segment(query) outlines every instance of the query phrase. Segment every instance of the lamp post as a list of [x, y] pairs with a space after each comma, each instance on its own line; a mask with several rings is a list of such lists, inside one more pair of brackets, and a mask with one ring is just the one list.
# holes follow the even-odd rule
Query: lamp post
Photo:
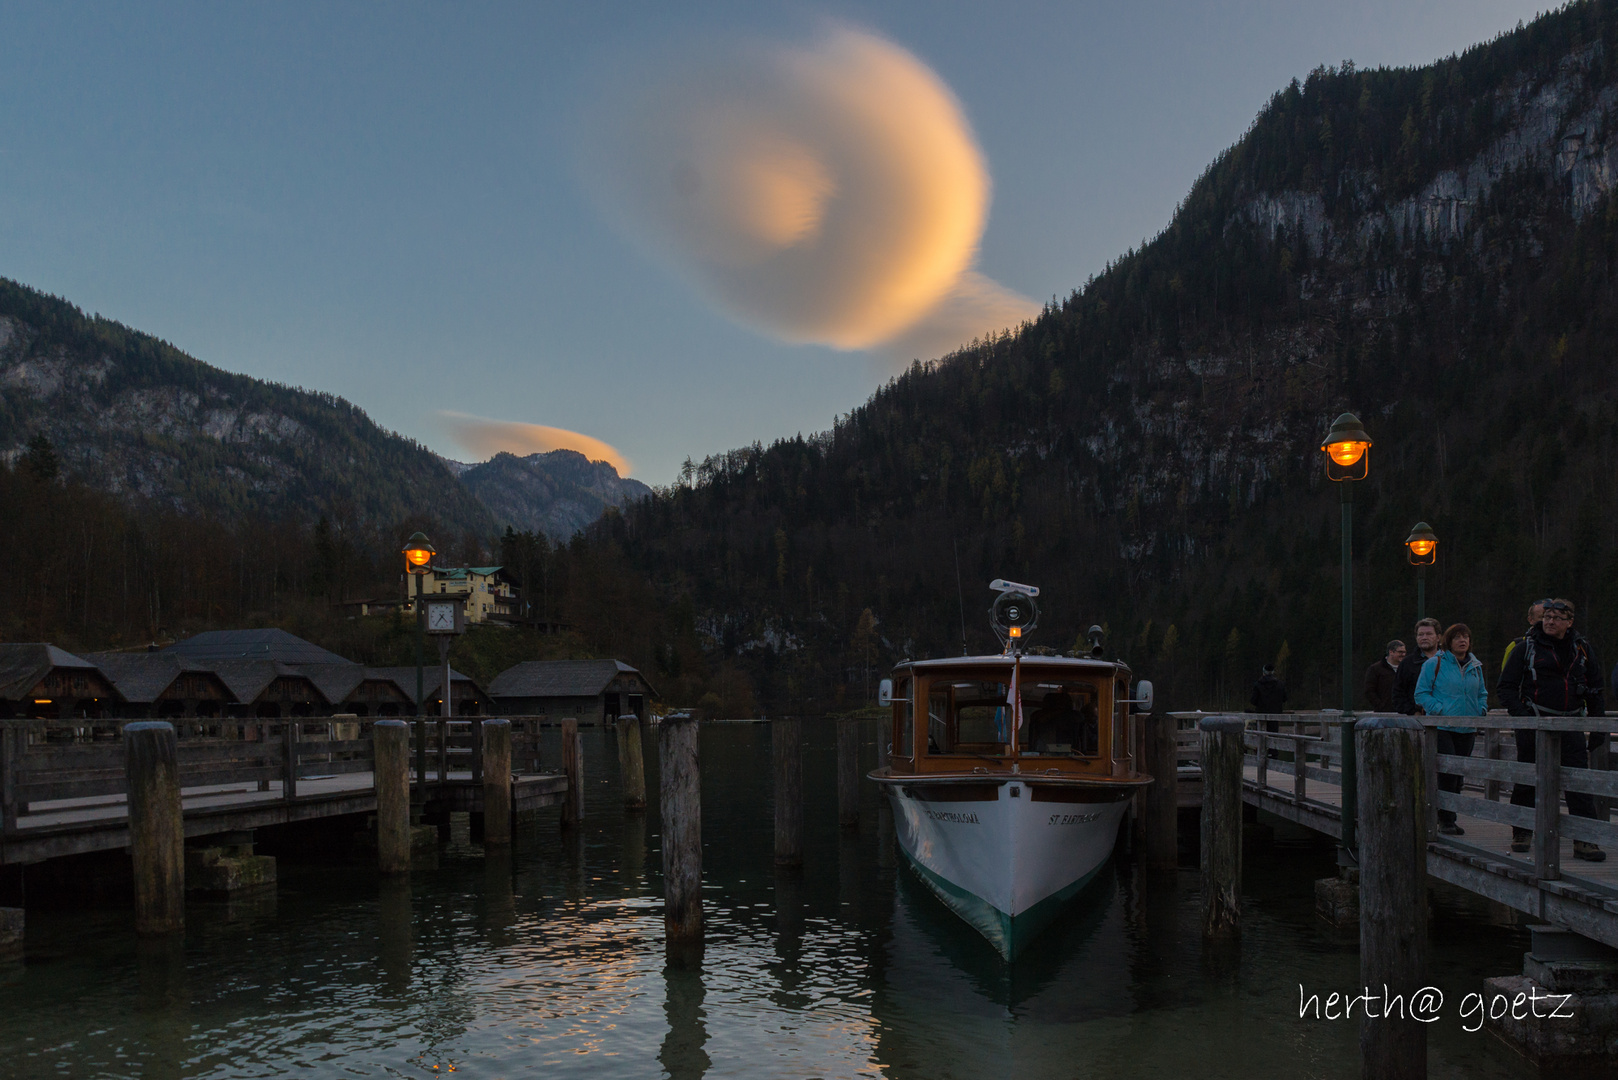
[[1436, 562], [1437, 537], [1429, 525], [1423, 521], [1415, 525], [1405, 543], [1410, 564], [1417, 567], [1417, 620], [1425, 619], [1425, 589], [1426, 567]]
[[1357, 766], [1353, 725], [1350, 721], [1353, 711], [1352, 604], [1352, 482], [1368, 477], [1368, 456], [1371, 440], [1357, 417], [1346, 412], [1337, 418], [1320, 448], [1326, 455], [1327, 479], [1340, 484], [1342, 533], [1341, 544], [1342, 601], [1341, 606], [1342, 668], [1342, 706], [1344, 722], [1340, 727], [1342, 774], [1341, 844], [1345, 861], [1351, 861], [1356, 850], [1357, 788]]
[[416, 681], [415, 712], [417, 736], [418, 778], [425, 783], [425, 747], [422, 714], [424, 691], [423, 659], [424, 641], [424, 612], [422, 602], [422, 582], [429, 569], [435, 550], [424, 533], [417, 531], [407, 541], [401, 553], [405, 556], [407, 573], [414, 579], [414, 612], [416, 624]]

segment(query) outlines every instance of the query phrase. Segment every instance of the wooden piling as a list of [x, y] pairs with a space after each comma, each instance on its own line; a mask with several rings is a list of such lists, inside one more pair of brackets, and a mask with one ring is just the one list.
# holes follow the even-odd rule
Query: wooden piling
[[859, 734], [858, 721], [851, 718], [840, 718], [836, 723], [837, 767], [837, 792], [839, 824], [843, 828], [857, 828], [859, 823]]
[[621, 783], [625, 808], [632, 811], [644, 810], [646, 806], [643, 743], [639, 717], [631, 713], [617, 717], [617, 736]]
[[1543, 880], [1560, 879], [1560, 834], [1558, 819], [1562, 799], [1560, 778], [1561, 732], [1540, 729], [1535, 731], [1536, 749], [1535, 776], [1535, 824], [1532, 846], [1535, 876]]
[[584, 816], [583, 765], [583, 744], [577, 718], [565, 718], [562, 722], [562, 753], [563, 771], [569, 785], [562, 805], [561, 822], [562, 827], [573, 827], [582, 823]]
[[801, 721], [795, 718], [782, 718], [772, 722], [772, 749], [774, 769], [775, 835], [775, 865], [779, 867], [800, 867], [802, 863], [803, 804], [801, 739], [802, 729]]
[[130, 847], [133, 869], [137, 932], [145, 936], [163, 935], [184, 929], [184, 832], [178, 772], [176, 733], [170, 722], [148, 721], [126, 724], [123, 729], [129, 812]]
[[382, 719], [372, 724], [374, 781], [377, 801], [377, 834], [378, 868], [383, 875], [407, 874], [411, 864], [410, 727], [404, 720]]
[[[1423, 763], [1423, 725], [1409, 716], [1382, 716], [1363, 719], [1355, 725], [1359, 799], [1357, 816], [1360, 871], [1360, 984], [1376, 992], [1385, 986], [1388, 997], [1377, 1009], [1363, 1012], [1360, 1027], [1362, 1075], [1367, 1080], [1424, 1080], [1427, 1075], [1427, 1024], [1412, 1017], [1413, 998], [1427, 983], [1426, 813], [1427, 779]], [[1392, 1003], [1398, 995], [1403, 1008]]]
[[688, 716], [678, 714], [664, 718], [659, 731], [660, 785], [660, 806], [662, 822], [662, 861], [665, 895], [665, 931], [668, 944], [701, 942], [703, 931], [703, 917], [701, 901], [701, 806], [698, 749], [698, 721]]
[[488, 719], [481, 722], [483, 757], [482, 782], [484, 814], [484, 847], [510, 845], [512, 835], [511, 723], [503, 719]]
[[1242, 788], [1245, 721], [1235, 717], [1210, 717], [1199, 720], [1203, 790], [1201, 817], [1201, 866], [1204, 900], [1203, 935], [1208, 938], [1229, 937], [1240, 935], [1240, 891], [1242, 875]]
[[1141, 857], [1146, 869], [1173, 870], [1177, 865], [1178, 770], [1174, 720], [1170, 717], [1140, 716], [1144, 729], [1144, 769], [1155, 781], [1145, 789], [1142, 804], [1142, 834]]

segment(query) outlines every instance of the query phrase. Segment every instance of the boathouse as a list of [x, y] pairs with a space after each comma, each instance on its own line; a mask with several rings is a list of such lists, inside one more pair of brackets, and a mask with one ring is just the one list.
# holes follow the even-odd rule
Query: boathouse
[[124, 701], [109, 679], [91, 662], [47, 643], [0, 644], [0, 718], [74, 719], [110, 717], [122, 711]]
[[148, 652], [126, 653], [104, 652], [85, 655], [113, 685], [125, 703], [121, 717], [161, 719], [222, 716], [238, 701], [223, 680], [205, 665], [188, 663], [175, 656]]
[[206, 631], [177, 642], [163, 649], [161, 653], [197, 664], [209, 665], [222, 661], [248, 660], [271, 661], [292, 665], [327, 664], [351, 664], [348, 659], [283, 630], [271, 628], [257, 629]]
[[648, 701], [656, 697], [655, 690], [637, 669], [618, 660], [589, 660], [585, 661], [527, 661], [503, 671], [491, 681], [489, 692], [501, 712], [520, 715], [545, 715], [599, 722], [631, 713], [645, 720]]
[[[451, 712], [457, 716], [478, 716], [491, 714], [492, 698], [475, 680], [451, 668]], [[412, 666], [367, 669], [368, 676], [389, 679], [402, 694], [405, 702], [405, 714], [413, 714], [416, 685], [416, 668]], [[423, 670], [423, 712], [430, 717], [441, 714], [443, 668], [430, 662]]]

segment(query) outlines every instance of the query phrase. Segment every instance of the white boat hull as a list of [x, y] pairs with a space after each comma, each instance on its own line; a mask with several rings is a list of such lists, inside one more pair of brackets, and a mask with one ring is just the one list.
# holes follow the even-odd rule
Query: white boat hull
[[882, 782], [892, 806], [899, 845], [921, 878], [944, 903], [983, 934], [1009, 961], [1055, 917], [1064, 903], [1082, 890], [1110, 857], [1127, 802], [1112, 791], [1086, 796], [1105, 801], [1050, 801], [1035, 797], [1034, 785], [1020, 778], [936, 785], [892, 778]]

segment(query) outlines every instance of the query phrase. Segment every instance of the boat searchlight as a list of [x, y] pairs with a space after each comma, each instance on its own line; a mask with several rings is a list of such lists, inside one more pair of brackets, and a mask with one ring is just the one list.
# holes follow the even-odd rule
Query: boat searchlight
[[989, 612], [992, 627], [1005, 645], [1008, 652], [1015, 651], [1025, 638], [1037, 625], [1038, 611], [1034, 598], [1040, 593], [1038, 588], [996, 578], [989, 587], [999, 593]]

